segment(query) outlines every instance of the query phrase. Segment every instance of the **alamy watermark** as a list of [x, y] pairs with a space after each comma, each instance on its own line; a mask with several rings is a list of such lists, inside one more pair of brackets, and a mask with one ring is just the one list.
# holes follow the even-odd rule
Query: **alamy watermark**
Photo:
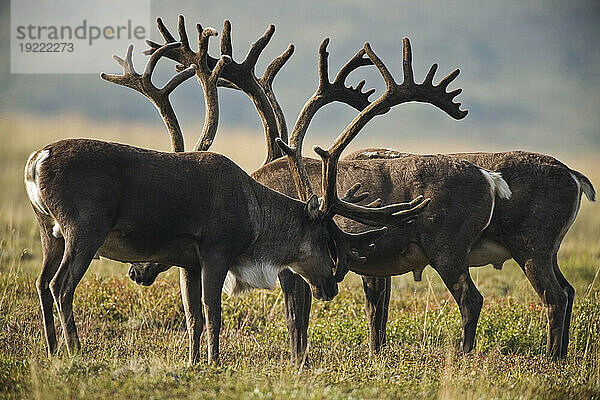
[[11, 0], [11, 73], [95, 73], [113, 71], [118, 69], [111, 56], [116, 53], [122, 55], [129, 44], [134, 44], [136, 51], [133, 58], [139, 63], [144, 62], [141, 52], [144, 48], [144, 41], [150, 38], [150, 0]]

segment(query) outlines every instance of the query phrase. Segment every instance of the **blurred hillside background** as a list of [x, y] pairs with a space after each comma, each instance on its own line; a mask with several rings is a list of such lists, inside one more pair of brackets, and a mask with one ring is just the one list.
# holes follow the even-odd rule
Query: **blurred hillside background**
[[[316, 86], [317, 48], [324, 37], [330, 37], [330, 69], [334, 72], [368, 40], [397, 79], [401, 80], [401, 39], [406, 36], [411, 39], [416, 80], [422, 80], [431, 64], [439, 62], [438, 80], [458, 66], [462, 72], [450, 88], [463, 87], [463, 92], [458, 98], [469, 111], [468, 117], [457, 122], [433, 107], [416, 104], [405, 105], [370, 123], [354, 146], [377, 145], [421, 152], [524, 149], [550, 153], [559, 157], [574, 153], [595, 158], [600, 142], [600, 1], [557, 1], [485, 2], [465, 0], [449, 2], [395, 1], [255, 1], [244, 3], [221, 0], [211, 2], [189, 1], [152, 1], [152, 17], [161, 16], [175, 34], [177, 14], [185, 14], [191, 38], [195, 21], [221, 30], [224, 18], [230, 19], [233, 27], [234, 58], [241, 62], [252, 42], [262, 34], [270, 22], [276, 24], [276, 33], [261, 57], [256, 73], [260, 76], [267, 64], [291, 43], [296, 45], [296, 53], [276, 78], [275, 87], [290, 126]], [[7, 130], [15, 124], [36, 138], [47, 130], [56, 131], [56, 138], [70, 136], [112, 138], [117, 125], [126, 133], [130, 128], [144, 133], [137, 145], [169, 148], [159, 115], [151, 104], [139, 94], [103, 81], [97, 75], [51, 74], [26, 75], [10, 73], [9, 50], [10, 6], [8, 0], [1, 0], [0, 24], [0, 119]], [[248, 160], [235, 160], [250, 168], [257, 166], [264, 157], [262, 127], [251, 101], [241, 93], [223, 88], [220, 93], [221, 119], [217, 147], [235, 159], [231, 144], [235, 139]], [[203, 122], [203, 104], [200, 87], [193, 78], [173, 92], [172, 100], [186, 136], [188, 149], [196, 139]], [[343, 105], [333, 105], [320, 111], [313, 122], [307, 143], [324, 144], [339, 133], [354, 116], [356, 112]], [[383, 88], [382, 80], [373, 68], [362, 68], [352, 74], [349, 81], [352, 85], [366, 77], [368, 87]], [[164, 60], [156, 72], [156, 83], [165, 82], [173, 73], [173, 62]], [[219, 55], [218, 39], [211, 42], [211, 55]], [[162, 41], [153, 21], [151, 34], [153, 39]], [[124, 55], [125, 48], [115, 48], [113, 53]], [[115, 63], [111, 72], [120, 72], [120, 67]]]

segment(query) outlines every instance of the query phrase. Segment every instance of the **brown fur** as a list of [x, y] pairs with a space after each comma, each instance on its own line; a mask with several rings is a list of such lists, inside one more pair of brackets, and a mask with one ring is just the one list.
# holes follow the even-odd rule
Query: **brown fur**
[[[43, 148], [50, 154], [40, 165], [31, 166], [31, 157], [26, 169], [26, 177], [39, 188], [43, 209], [34, 208], [40, 228], [44, 259], [37, 285], [41, 303], [49, 353], [55, 352], [57, 347], [52, 311], [52, 297], [56, 302], [69, 352], [77, 351], [80, 347], [72, 310], [73, 293], [95, 254], [116, 260], [129, 262], [150, 261], [182, 267], [185, 280], [182, 289], [190, 337], [190, 363], [199, 359], [199, 339], [204, 323], [201, 306], [204, 302], [209, 343], [209, 361], [217, 362], [220, 324], [221, 291], [226, 274], [232, 266], [238, 266], [240, 259], [291, 267], [309, 281], [315, 298], [332, 299], [338, 291], [332, 272], [334, 265], [329, 253], [328, 221], [311, 221], [308, 217], [318, 205], [306, 204], [283, 195], [259, 184], [223, 155], [206, 152], [184, 153], [163, 153], [120, 144], [82, 139], [71, 139], [49, 144]], [[62, 237], [51, 234], [55, 221], [60, 225]], [[31, 171], [38, 169], [40, 175], [33, 177]]]
[[[429, 263], [438, 271], [459, 305], [463, 319], [462, 349], [467, 352], [472, 348], [477, 320], [483, 300], [470, 278], [468, 271], [468, 251], [480, 236], [488, 221], [492, 210], [492, 197], [489, 183], [477, 167], [456, 157], [441, 155], [414, 155], [401, 158], [384, 160], [341, 160], [338, 167], [338, 190], [348, 189], [354, 182], [361, 182], [364, 190], [373, 195], [366, 203], [379, 196], [385, 203], [410, 200], [419, 193], [432, 199], [431, 204], [413, 223], [402, 229], [390, 227], [389, 232], [375, 243], [375, 249], [366, 256], [365, 264], [351, 263], [350, 269], [360, 274], [373, 275], [394, 275], [421, 270]], [[296, 192], [285, 160], [280, 159], [268, 164], [251, 175], [260, 182], [290, 196]], [[286, 297], [302, 297], [308, 302], [308, 298], [302, 295], [302, 282], [292, 276], [279, 277]], [[304, 159], [314, 188], [320, 188], [320, 163], [313, 159]], [[361, 232], [367, 227], [356, 222], [342, 219], [338, 221], [339, 225], [349, 232]], [[306, 321], [299, 332], [291, 332], [291, 339], [300, 337], [300, 343], [305, 343], [308, 316], [303, 316], [301, 320]], [[292, 359], [302, 358], [305, 348], [291, 342]], [[384, 338], [371, 336], [372, 345], [378, 345]], [[288, 315], [299, 315], [300, 311], [292, 312], [288, 311]], [[297, 328], [298, 324], [288, 321], [288, 325]], [[298, 304], [298, 307], [309, 310], [307, 306]], [[294, 353], [300, 347], [300, 352]]]
[[[557, 251], [579, 207], [582, 193], [591, 201], [595, 201], [595, 192], [590, 181], [580, 173], [571, 169], [551, 156], [530, 152], [514, 151], [499, 153], [458, 153], [453, 155], [467, 160], [481, 167], [501, 173], [513, 192], [511, 200], [498, 200], [490, 226], [483, 232], [482, 239], [491, 239], [503, 245], [519, 265], [547, 308], [549, 321], [547, 351], [551, 357], [565, 357], [568, 349], [569, 331], [574, 295], [574, 290], [560, 271], [557, 261]], [[364, 278], [367, 308], [377, 310], [368, 314], [369, 325], [373, 336], [385, 338], [385, 323], [390, 292], [389, 278]], [[348, 155], [347, 159], [377, 160], [383, 158], [409, 158], [415, 155], [387, 149], [364, 149]], [[580, 190], [572, 175], [576, 176], [581, 186]], [[370, 292], [366, 287], [377, 288]], [[376, 352], [380, 347], [374, 346]]]
[[[338, 167], [338, 192], [347, 189], [357, 181], [362, 183], [363, 190], [383, 199], [386, 205], [391, 198], [396, 202], [407, 201], [420, 194], [432, 199], [431, 203], [413, 223], [402, 228], [390, 227], [387, 234], [375, 242], [376, 246], [372, 252], [366, 254], [366, 264], [351, 262], [350, 269], [358, 273], [383, 276], [400, 274], [410, 271], [419, 271], [430, 263], [438, 270], [460, 305], [464, 324], [462, 348], [467, 352], [472, 346], [477, 318], [483, 299], [469, 278], [467, 256], [470, 248], [480, 236], [489, 219], [492, 209], [492, 196], [489, 183], [477, 167], [456, 157], [442, 155], [422, 156], [415, 155], [401, 159], [379, 160], [340, 160]], [[306, 348], [306, 339], [311, 300], [307, 293], [308, 287], [301, 279], [288, 271], [282, 271], [279, 276], [286, 302], [292, 360], [302, 361]], [[278, 159], [264, 166], [252, 174], [252, 178], [280, 192], [296, 198], [297, 194], [286, 159]], [[315, 159], [304, 158], [312, 187], [321, 192], [321, 163]], [[129, 273], [153, 281], [155, 276], [163, 270], [165, 266], [133, 265]], [[368, 228], [364, 225], [338, 216], [338, 225], [349, 232], [362, 232]], [[383, 337], [372, 337], [372, 344], [377, 347], [383, 341]], [[373, 308], [373, 312], [383, 314]]]

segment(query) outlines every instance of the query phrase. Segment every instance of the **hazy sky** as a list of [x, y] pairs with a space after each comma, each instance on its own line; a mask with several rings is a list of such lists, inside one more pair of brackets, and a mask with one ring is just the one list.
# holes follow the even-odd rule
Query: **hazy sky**
[[[463, 87], [459, 100], [469, 109], [469, 117], [457, 122], [430, 106], [421, 104], [402, 106], [369, 125], [364, 136], [377, 134], [379, 138], [395, 138], [394, 143], [425, 138], [490, 143], [493, 148], [525, 148], [539, 150], [567, 147], [574, 150], [598, 149], [600, 145], [600, 1], [463, 1], [441, 2], [417, 1], [332, 1], [328, 2], [270, 1], [241, 2], [225, 0], [205, 2], [195, 1], [153, 1], [152, 17], [162, 16], [173, 29], [179, 12], [185, 15], [191, 32], [195, 21], [220, 30], [225, 17], [233, 23], [234, 58], [242, 60], [251, 42], [262, 34], [269, 23], [276, 24], [276, 34], [261, 58], [256, 74], [261, 75], [265, 65], [293, 42], [297, 51], [276, 79], [275, 86], [290, 126], [316, 84], [316, 50], [323, 37], [330, 37], [330, 66], [333, 74], [367, 40], [397, 78], [401, 79], [401, 40], [405, 36], [411, 39], [416, 80], [422, 80], [432, 62], [439, 62], [438, 79], [458, 66], [462, 73], [450, 88]], [[0, 57], [0, 112], [49, 113], [80, 113], [95, 119], [145, 120], [150, 124], [162, 124], [153, 107], [139, 94], [105, 83], [97, 75], [10, 75], [9, 57]], [[250, 102], [240, 93], [223, 89], [221, 96], [221, 126], [261, 131], [259, 120]], [[198, 85], [191, 80], [173, 94], [173, 101], [185, 131], [201, 125], [203, 106]], [[333, 105], [319, 113], [312, 126], [312, 134], [332, 136], [340, 132], [356, 113], [345, 106]], [[383, 88], [381, 79], [373, 69], [362, 68], [351, 75], [351, 84], [365, 78], [369, 87]], [[0, 37], [3, 54], [8, 54], [8, 1], [2, 0]], [[158, 72], [158, 81], [164, 81], [172, 72], [172, 63], [165, 61]], [[219, 54], [216, 39], [211, 47], [211, 55]], [[153, 38], [160, 38], [153, 23]], [[124, 49], [115, 48], [113, 52], [122, 54]]]

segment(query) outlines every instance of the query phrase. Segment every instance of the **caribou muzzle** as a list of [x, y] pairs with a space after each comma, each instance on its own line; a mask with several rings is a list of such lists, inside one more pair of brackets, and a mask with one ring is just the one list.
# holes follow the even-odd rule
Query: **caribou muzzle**
[[132, 263], [129, 269], [128, 274], [129, 278], [137, 284], [144, 286], [151, 286], [154, 282], [159, 274], [164, 271], [165, 271], [171, 267], [165, 265], [156, 263], [148, 262], [142, 263]]
[[316, 299], [321, 300], [329, 301], [333, 299], [338, 293], [338, 288], [336, 279], [332, 276], [322, 280], [322, 281], [315, 285], [314, 284], [310, 284], [312, 294]]

